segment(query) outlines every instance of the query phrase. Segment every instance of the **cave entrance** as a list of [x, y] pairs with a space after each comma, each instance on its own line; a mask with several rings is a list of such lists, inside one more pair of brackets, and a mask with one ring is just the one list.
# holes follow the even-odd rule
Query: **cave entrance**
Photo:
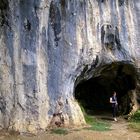
[[91, 79], [85, 80], [81, 80], [79, 83], [78, 80], [83, 74], [77, 78], [77, 80], [75, 84], [75, 97], [80, 103], [84, 108], [87, 113], [93, 112], [91, 113], [93, 114], [97, 112], [111, 112], [111, 105], [109, 102], [109, 100], [112, 95], [113, 91], [116, 91], [117, 95], [118, 103], [119, 104], [118, 109], [119, 114], [124, 115], [129, 113], [132, 109], [132, 101], [133, 95], [131, 91], [135, 89], [136, 87], [136, 72], [134, 66], [130, 64], [124, 63], [113, 63], [96, 69]]

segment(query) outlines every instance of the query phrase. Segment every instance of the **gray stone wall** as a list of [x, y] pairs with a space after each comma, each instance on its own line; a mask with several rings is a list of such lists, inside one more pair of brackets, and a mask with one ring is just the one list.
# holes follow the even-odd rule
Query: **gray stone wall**
[[[57, 101], [61, 98], [63, 105], [63, 114], [66, 125], [74, 124], [75, 125], [80, 125], [85, 123], [82, 113], [79, 106], [74, 97], [74, 87], [76, 79], [81, 74], [83, 70], [91, 70], [87, 75], [85, 72], [80, 80], [92, 77], [92, 71], [99, 66], [113, 62], [128, 61], [134, 64], [137, 69], [140, 67], [140, 62], [139, 27], [140, 4], [139, 0], [58, 0], [0, 0], [0, 127], [3, 128], [13, 129], [22, 132], [28, 131], [35, 132], [42, 129], [43, 130], [49, 126], [57, 107]], [[136, 94], [140, 94], [138, 90]]]

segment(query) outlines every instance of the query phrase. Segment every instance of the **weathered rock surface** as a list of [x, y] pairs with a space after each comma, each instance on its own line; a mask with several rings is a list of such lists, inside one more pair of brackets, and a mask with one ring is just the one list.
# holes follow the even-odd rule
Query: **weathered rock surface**
[[13, 129], [22, 132], [30, 131], [31, 132], [35, 132], [39, 130], [43, 130], [50, 125], [50, 123], [53, 117], [58, 114], [63, 115], [65, 125], [73, 124], [76, 125], [80, 125], [85, 123], [82, 113], [78, 104], [75, 100], [74, 93], [74, 88], [81, 80], [91, 78], [96, 70], [104, 65], [116, 62], [128, 63], [134, 66], [137, 72], [137, 86], [135, 91], [135, 100], [139, 101], [138, 95], [140, 87], [139, 83], [140, 53], [140, 30], [139, 26], [140, 18], [140, 0], [56, 0], [0, 0], [0, 127], [2, 128]]

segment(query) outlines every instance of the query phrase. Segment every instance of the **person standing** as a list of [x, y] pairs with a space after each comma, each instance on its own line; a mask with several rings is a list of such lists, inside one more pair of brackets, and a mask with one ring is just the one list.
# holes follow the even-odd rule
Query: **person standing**
[[114, 96], [110, 97], [110, 102], [112, 105], [112, 113], [114, 121], [117, 121], [116, 115], [117, 115], [118, 104], [116, 94], [115, 90], [113, 93], [113, 95]]

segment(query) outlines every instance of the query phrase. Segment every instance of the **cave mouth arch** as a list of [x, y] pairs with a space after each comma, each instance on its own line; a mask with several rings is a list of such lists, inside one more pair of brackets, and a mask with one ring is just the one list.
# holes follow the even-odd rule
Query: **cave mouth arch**
[[[89, 79], [78, 80], [85, 76], [84, 75], [82, 71], [82, 73], [77, 79], [75, 83], [75, 92], [74, 90], [76, 101], [77, 99], [81, 106], [82, 105], [87, 113], [93, 112], [91, 113], [94, 114], [94, 112], [100, 111], [109, 112], [111, 111], [111, 105], [109, 102], [109, 100], [112, 95], [113, 91], [116, 91], [119, 106], [118, 107], [118, 111], [120, 115], [124, 115], [129, 114], [132, 109], [133, 105], [133, 96], [134, 96], [132, 91], [135, 90], [136, 86], [136, 78], [137, 76], [135, 68], [131, 63], [121, 62], [113, 62], [115, 63], [108, 64], [95, 69], [94, 73], [93, 71], [93, 76]], [[85, 71], [86, 75], [88, 74]]]

